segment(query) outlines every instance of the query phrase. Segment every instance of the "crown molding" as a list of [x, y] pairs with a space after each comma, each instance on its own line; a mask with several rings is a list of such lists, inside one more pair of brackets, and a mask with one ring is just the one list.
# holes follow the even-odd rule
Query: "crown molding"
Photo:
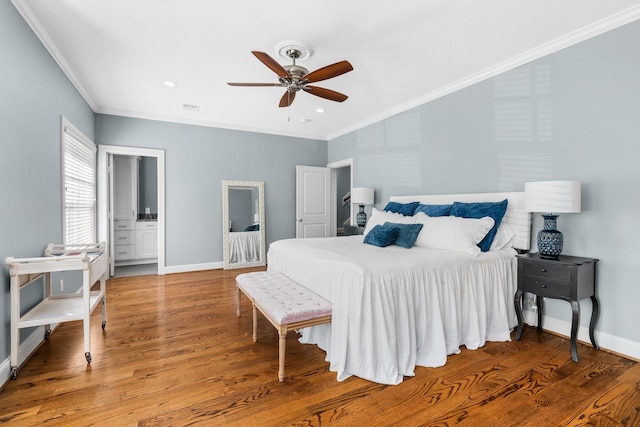
[[19, 12], [72, 83], [94, 112], [129, 117], [188, 124], [278, 135], [329, 141], [442, 97], [540, 58], [624, 25], [640, 19], [640, 5], [636, 5], [537, 47], [517, 55], [507, 60], [426, 94], [405, 103], [335, 132], [324, 135], [307, 134], [295, 132], [282, 132], [262, 128], [197, 120], [179, 119], [144, 113], [137, 113], [103, 109], [99, 108], [73, 71], [51, 38], [34, 11], [25, 1], [11, 0], [12, 4]]
[[300, 132], [285, 132], [268, 128], [264, 128], [245, 125], [217, 122], [201, 119], [180, 118], [173, 116], [166, 116], [158, 114], [153, 114], [141, 112], [128, 111], [115, 109], [108, 109], [100, 108], [94, 111], [95, 113], [109, 115], [124, 117], [183, 124], [232, 130], [265, 134], [313, 140], [318, 140], [327, 142], [326, 136], [321, 134], [306, 133]]
[[61, 53], [32, 8], [26, 2], [17, 0], [11, 0], [13, 5], [18, 11], [37, 36], [53, 58], [83, 98], [94, 112], [96, 111], [96, 104], [88, 92], [77, 77]]
[[431, 92], [358, 123], [326, 136], [328, 141], [358, 130], [362, 128], [452, 93], [492, 77], [553, 53], [640, 19], [640, 5], [636, 5], [589, 25], [525, 52], [517, 55], [507, 60]]

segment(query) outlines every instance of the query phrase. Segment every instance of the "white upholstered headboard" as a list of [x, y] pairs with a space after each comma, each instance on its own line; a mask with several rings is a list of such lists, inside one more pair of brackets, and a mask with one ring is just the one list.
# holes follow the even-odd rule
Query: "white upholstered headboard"
[[501, 193], [481, 193], [459, 194], [426, 195], [404, 196], [394, 196], [390, 197], [390, 201], [401, 203], [408, 203], [417, 201], [423, 204], [450, 204], [455, 201], [460, 202], [496, 202], [504, 200], [505, 198], [509, 200], [507, 210], [503, 219], [509, 226], [515, 234], [513, 243], [514, 248], [528, 251], [530, 247], [531, 221], [531, 213], [526, 211], [525, 205], [524, 192], [505, 192]]

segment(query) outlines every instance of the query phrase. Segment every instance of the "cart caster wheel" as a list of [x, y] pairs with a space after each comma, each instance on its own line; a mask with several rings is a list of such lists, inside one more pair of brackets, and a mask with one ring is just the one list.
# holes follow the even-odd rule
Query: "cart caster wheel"
[[89, 363], [90, 364], [92, 360], [90, 352], [86, 352], [85, 355], [85, 359], [86, 357], [87, 363]]
[[102, 325], [101, 325], [103, 332], [105, 329], [106, 325], [106, 321], [102, 321]]
[[18, 370], [17, 366], [12, 366], [11, 369], [11, 376], [12, 380], [14, 380], [16, 379], [18, 374]]
[[47, 340], [50, 338], [51, 334], [51, 329], [46, 329], [44, 336], [44, 339]]

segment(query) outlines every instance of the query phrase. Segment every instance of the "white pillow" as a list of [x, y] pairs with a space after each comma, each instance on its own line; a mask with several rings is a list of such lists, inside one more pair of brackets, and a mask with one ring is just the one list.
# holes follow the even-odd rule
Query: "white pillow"
[[480, 254], [481, 250], [477, 245], [485, 236], [493, 226], [495, 222], [491, 217], [484, 217], [479, 219], [473, 218], [465, 218], [452, 216], [430, 217], [422, 212], [418, 212], [414, 217], [416, 223], [422, 223], [423, 227], [418, 236], [415, 245], [423, 248], [444, 249], [466, 252], [476, 256]]
[[515, 234], [509, 226], [503, 221], [497, 230], [490, 248], [490, 251], [500, 250], [513, 247], [513, 242]]
[[366, 236], [371, 230], [376, 225], [382, 225], [386, 222], [389, 222], [405, 224], [411, 224], [415, 223], [414, 217], [409, 216], [405, 216], [401, 214], [390, 212], [384, 211], [380, 211], [373, 207], [371, 215], [366, 225], [363, 235]]

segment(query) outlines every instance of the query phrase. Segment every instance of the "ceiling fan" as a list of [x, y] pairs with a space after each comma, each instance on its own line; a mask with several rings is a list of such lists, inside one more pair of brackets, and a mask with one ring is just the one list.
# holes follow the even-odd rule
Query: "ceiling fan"
[[270, 56], [264, 52], [256, 51], [251, 51], [261, 62], [278, 75], [279, 83], [227, 83], [232, 86], [249, 86], [253, 87], [262, 86], [268, 86], [283, 87], [287, 90], [280, 100], [279, 107], [289, 107], [294, 100], [296, 93], [301, 90], [322, 98], [338, 102], [344, 102], [349, 96], [329, 89], [309, 85], [309, 84], [339, 76], [352, 70], [352, 65], [347, 61], [342, 61], [319, 69], [312, 72], [305, 68], [296, 64], [296, 59], [300, 58], [301, 51], [297, 49], [290, 49], [286, 51], [286, 55], [292, 59], [293, 64], [282, 66]]

